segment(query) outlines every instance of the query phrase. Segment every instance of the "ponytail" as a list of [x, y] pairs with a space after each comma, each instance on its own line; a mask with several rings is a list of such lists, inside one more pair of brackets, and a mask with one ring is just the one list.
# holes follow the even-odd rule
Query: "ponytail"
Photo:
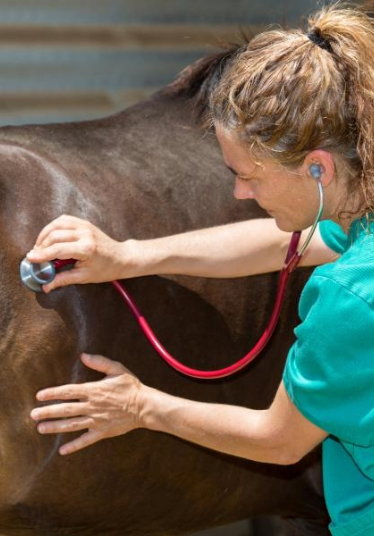
[[308, 19], [309, 26], [306, 32], [299, 30], [271, 30], [258, 35], [247, 44], [233, 60], [211, 98], [211, 115], [212, 121], [235, 133], [261, 155], [271, 156], [287, 166], [299, 166], [309, 151], [316, 149], [325, 149], [340, 157], [348, 172], [352, 192], [362, 191], [365, 201], [364, 211], [374, 209], [374, 27], [369, 17], [358, 8], [348, 8], [337, 4], [323, 9]]
[[366, 14], [358, 9], [337, 9], [331, 8], [322, 11], [308, 21], [312, 32], [319, 32], [322, 37], [329, 42], [336, 62], [342, 70], [345, 81], [345, 100], [344, 104], [350, 111], [351, 121], [348, 126], [352, 132], [361, 169], [358, 177], [367, 205], [366, 209], [373, 210], [374, 206], [374, 30], [373, 23]]

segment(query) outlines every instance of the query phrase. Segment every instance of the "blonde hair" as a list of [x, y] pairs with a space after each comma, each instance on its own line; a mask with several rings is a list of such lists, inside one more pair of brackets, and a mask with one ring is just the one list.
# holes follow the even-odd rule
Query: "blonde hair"
[[336, 4], [322, 9], [308, 20], [309, 26], [308, 31], [276, 29], [259, 34], [237, 52], [211, 96], [211, 119], [235, 134], [259, 154], [265, 154], [290, 167], [300, 165], [308, 153], [315, 149], [323, 149], [331, 152], [341, 158], [349, 172], [351, 192], [361, 189], [366, 205], [365, 210], [374, 209], [374, 29], [370, 18], [360, 9]]

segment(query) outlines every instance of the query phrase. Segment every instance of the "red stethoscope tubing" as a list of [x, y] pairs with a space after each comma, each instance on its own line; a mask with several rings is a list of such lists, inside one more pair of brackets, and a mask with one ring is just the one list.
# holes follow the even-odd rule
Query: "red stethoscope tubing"
[[[130, 309], [148, 340], [159, 355], [173, 368], [182, 374], [194, 378], [207, 380], [218, 379], [233, 375], [242, 369], [256, 358], [271, 338], [278, 321], [283, 300], [289, 276], [299, 263], [301, 256], [297, 251], [298, 244], [300, 239], [301, 232], [294, 232], [291, 238], [284, 265], [281, 271], [278, 286], [274, 307], [269, 321], [262, 335], [253, 348], [242, 358], [233, 364], [217, 370], [211, 370], [207, 371], [191, 368], [181, 363], [170, 354], [166, 350], [157, 338], [141, 312], [123, 284], [118, 281], [112, 281], [112, 283]], [[69, 260], [55, 260], [54, 265], [56, 269], [77, 262], [70, 258]]]

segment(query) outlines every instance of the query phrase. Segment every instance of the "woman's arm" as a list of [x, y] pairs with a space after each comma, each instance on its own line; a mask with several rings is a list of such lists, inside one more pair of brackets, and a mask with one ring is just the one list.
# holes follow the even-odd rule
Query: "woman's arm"
[[89, 356], [85, 354], [81, 357], [85, 365], [107, 375], [103, 380], [84, 384], [69, 385], [46, 389], [38, 393], [37, 397], [41, 402], [59, 400], [65, 402], [33, 409], [31, 416], [35, 420], [47, 420], [37, 425], [40, 433], [58, 433], [84, 431], [82, 435], [60, 447], [60, 454], [68, 454], [86, 447], [100, 440], [126, 433], [137, 428], [142, 428], [170, 434], [213, 450], [256, 461], [286, 465], [295, 463], [325, 438], [327, 433], [310, 422], [295, 408], [281, 383], [271, 407], [266, 410], [253, 410], [236, 406], [197, 402], [176, 397], [145, 386], [119, 363], [100, 356]]
[[[89, 222], [70, 216], [63, 216], [53, 221], [42, 230], [32, 251], [27, 256], [31, 262], [42, 262], [48, 260], [73, 258], [78, 260], [74, 269], [58, 274], [54, 281], [43, 287], [47, 292], [57, 287], [71, 284], [100, 282], [156, 274], [180, 274], [194, 276], [226, 278], [243, 276], [276, 271], [282, 267], [291, 235], [278, 229], [273, 219], [257, 219], [150, 240], [128, 240], [124, 242], [118, 242], [110, 238]], [[317, 265], [331, 260], [335, 254], [324, 244], [317, 230], [300, 265]], [[307, 235], [307, 231], [303, 231], [301, 243]]]
[[[141, 270], [147, 270], [140, 275], [163, 274], [178, 274], [207, 277], [232, 278], [271, 272], [280, 270], [283, 265], [291, 237], [291, 233], [281, 231], [276, 225], [274, 219], [263, 219], [250, 220], [222, 226], [194, 231], [168, 237], [150, 240], [125, 242], [130, 251], [128, 258], [134, 258], [140, 260]], [[337, 258], [336, 253], [327, 247], [323, 241], [317, 227], [312, 239], [301, 261], [299, 266], [314, 266], [328, 262]], [[308, 229], [302, 232], [299, 249], [309, 233]]]
[[256, 461], [286, 465], [295, 463], [326, 438], [328, 434], [306, 419], [290, 400], [282, 382], [269, 409], [263, 410], [254, 410], [237, 406], [203, 403], [170, 396], [162, 392], [146, 388], [141, 399], [140, 421], [145, 428], [171, 434], [205, 447], [236, 456]]

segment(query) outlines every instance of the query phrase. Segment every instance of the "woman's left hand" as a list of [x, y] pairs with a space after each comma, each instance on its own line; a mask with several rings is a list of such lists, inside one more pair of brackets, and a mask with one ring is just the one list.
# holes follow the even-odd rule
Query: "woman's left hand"
[[38, 431], [43, 434], [74, 432], [86, 430], [82, 435], [59, 448], [60, 455], [69, 454], [82, 449], [103, 439], [120, 435], [140, 427], [139, 422], [139, 394], [143, 384], [120, 363], [98, 355], [82, 354], [81, 358], [83, 363], [89, 368], [104, 373], [106, 377], [98, 381], [88, 383], [67, 385], [44, 389], [37, 393], [37, 401], [65, 401], [50, 405], [36, 408], [31, 411], [31, 418], [36, 421], [44, 420], [38, 424]]

